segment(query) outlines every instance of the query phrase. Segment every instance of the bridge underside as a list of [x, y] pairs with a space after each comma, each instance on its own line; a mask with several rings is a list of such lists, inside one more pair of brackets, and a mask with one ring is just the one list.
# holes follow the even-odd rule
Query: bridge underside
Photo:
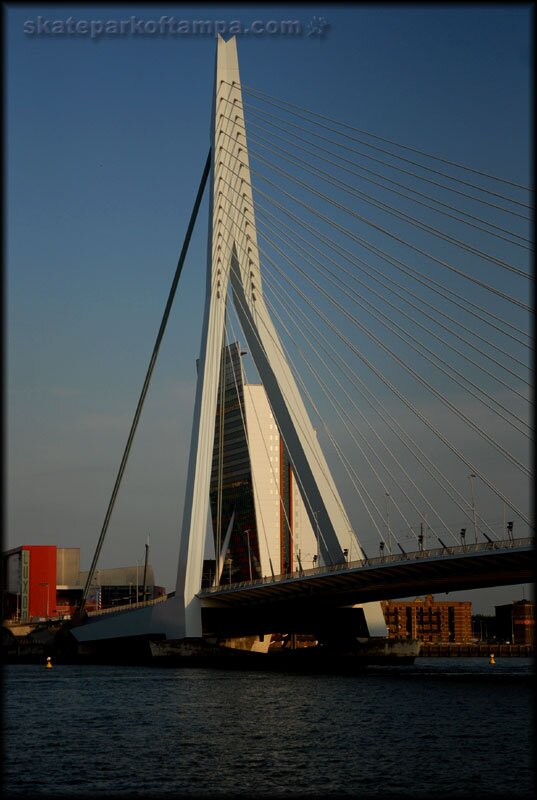
[[[363, 611], [349, 606], [382, 600], [534, 582], [535, 562], [533, 540], [527, 539], [510, 544], [502, 542], [489, 547], [483, 544], [471, 545], [471, 552], [457, 546], [456, 552], [430, 551], [373, 559], [365, 567], [361, 563], [336, 565], [330, 568], [311, 570], [299, 575], [281, 576], [275, 580], [263, 579], [257, 582], [233, 585], [200, 591], [203, 636], [229, 637], [284, 632], [309, 633], [321, 638], [367, 635]], [[75, 639], [81, 643], [87, 642], [123, 640], [127, 637], [181, 639], [181, 598], [171, 596], [164, 602], [135, 609], [116, 609], [102, 615], [88, 618], [86, 623], [71, 629]]]
[[242, 635], [280, 631], [313, 632], [319, 628], [325, 629], [337, 624], [342, 617], [341, 607], [381, 600], [533, 582], [535, 573], [534, 547], [523, 548], [497, 550], [438, 557], [420, 557], [417, 553], [410, 558], [392, 563], [379, 563], [369, 566], [349, 567], [336, 571], [283, 578], [279, 581], [258, 585], [232, 588], [216, 593], [201, 592], [203, 624], [204, 631], [228, 635]]

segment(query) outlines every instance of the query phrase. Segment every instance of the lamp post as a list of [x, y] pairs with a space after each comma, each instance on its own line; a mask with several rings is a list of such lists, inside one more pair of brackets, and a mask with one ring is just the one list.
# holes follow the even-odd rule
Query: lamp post
[[465, 546], [465, 542], [466, 530], [465, 528], [462, 528], [460, 532], [461, 542], [461, 543], [463, 547]]
[[473, 518], [474, 538], [474, 542], [477, 543], [477, 535], [476, 514], [474, 492], [473, 480], [476, 476], [475, 474], [471, 474], [468, 476], [470, 481], [471, 493], [472, 510]]
[[317, 557], [315, 558], [315, 562], [317, 562], [319, 558], [320, 540], [320, 536], [318, 518], [318, 512], [316, 511], [315, 510], [314, 514], [316, 525], [316, 530], [317, 552]]
[[388, 550], [390, 554], [392, 553], [391, 540], [391, 534], [390, 521], [388, 503], [388, 499], [390, 496], [388, 492], [385, 493], [386, 513], [387, 526], [388, 538]]
[[96, 593], [96, 600], [95, 605], [98, 610], [102, 604], [101, 595], [100, 574], [100, 570], [96, 570], [95, 577], [96, 582], [97, 586]]
[[510, 542], [513, 542], [513, 521], [509, 521], [508, 523], [507, 521], [507, 529], [508, 537]]
[[233, 564], [232, 558], [227, 558], [225, 563], [227, 564], [229, 571], [229, 584], [231, 584], [231, 574], [232, 562]]
[[48, 620], [49, 614], [49, 583], [45, 582], [43, 582], [39, 584], [40, 586], [45, 588], [46, 590], [46, 617]]
[[250, 541], [250, 537], [251, 529], [246, 529], [245, 532], [247, 539], [248, 558], [249, 564], [249, 574], [250, 582], [252, 579], [252, 567], [251, 560]]
[[514, 624], [514, 603], [511, 607], [511, 644], [515, 645]]

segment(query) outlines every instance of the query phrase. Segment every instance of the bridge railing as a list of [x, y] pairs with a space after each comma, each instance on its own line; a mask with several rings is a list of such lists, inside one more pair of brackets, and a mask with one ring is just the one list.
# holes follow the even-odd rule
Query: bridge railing
[[87, 612], [88, 616], [98, 616], [115, 613], [119, 611], [123, 611], [129, 609], [134, 609], [157, 604], [166, 601], [169, 595], [165, 594], [157, 597], [146, 600], [126, 604], [111, 606], [99, 609], [95, 609]]
[[512, 548], [532, 546], [535, 541], [534, 536], [525, 538], [491, 541], [423, 549], [402, 554], [389, 554], [314, 568], [297, 570], [293, 572], [272, 576], [267, 576], [251, 580], [203, 588], [198, 594], [222, 593], [228, 591], [234, 591], [241, 588], [254, 587], [269, 584], [275, 585], [279, 583], [289, 582], [306, 577], [312, 577], [325, 575], [367, 567], [373, 567], [437, 557], [483, 552]]

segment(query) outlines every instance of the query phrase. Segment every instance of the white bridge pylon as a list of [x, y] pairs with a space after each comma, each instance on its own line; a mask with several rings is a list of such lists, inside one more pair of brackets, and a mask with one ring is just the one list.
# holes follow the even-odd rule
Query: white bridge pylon
[[342, 542], [348, 541], [351, 526], [284, 354], [282, 346], [267, 309], [263, 295], [236, 43], [235, 36], [226, 42], [218, 36], [212, 122], [212, 176], [210, 197], [206, 294], [201, 347], [180, 549], [176, 597], [184, 599], [184, 636], [201, 637], [201, 607], [197, 594], [200, 590], [205, 547], [218, 389], [225, 325], [226, 299], [231, 286], [235, 308], [251, 353], [267, 394], [275, 419], [288, 451], [293, 470], [299, 478], [312, 528], [319, 531], [320, 559], [325, 565], [344, 561]]

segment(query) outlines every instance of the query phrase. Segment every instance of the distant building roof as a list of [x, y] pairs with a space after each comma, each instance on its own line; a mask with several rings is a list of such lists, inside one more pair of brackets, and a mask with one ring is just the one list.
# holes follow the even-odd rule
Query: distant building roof
[[[127, 586], [130, 584], [142, 586], [144, 570], [143, 565], [133, 566], [106, 569], [100, 569], [96, 570], [94, 578], [94, 584], [104, 586]], [[153, 567], [148, 564], [147, 568], [146, 583], [147, 587], [153, 587], [155, 583]], [[85, 585], [89, 571], [80, 571], [80, 582]]]

